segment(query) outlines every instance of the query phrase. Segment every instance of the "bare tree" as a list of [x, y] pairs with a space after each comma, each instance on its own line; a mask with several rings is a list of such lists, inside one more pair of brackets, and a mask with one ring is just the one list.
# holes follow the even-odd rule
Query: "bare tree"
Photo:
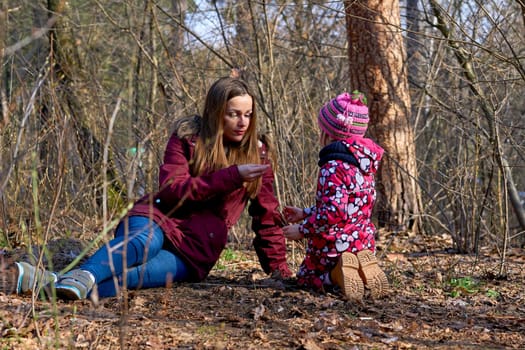
[[[447, 44], [452, 50], [471, 93], [475, 96], [477, 103], [479, 103], [482, 117], [486, 121], [488, 128], [488, 141], [492, 148], [490, 151], [491, 157], [501, 174], [504, 190], [502, 194], [505, 204], [507, 195], [521, 227], [525, 231], [525, 212], [520, 200], [517, 189], [509, 163], [506, 156], [501, 138], [500, 123], [500, 118], [497, 110], [485, 93], [473, 61], [474, 54], [469, 52], [464, 46], [459, 44], [458, 40], [454, 36], [452, 28], [453, 24], [445, 14], [442, 7], [435, 1], [431, 0], [430, 3], [437, 21], [436, 26], [446, 40]], [[503, 256], [505, 256], [509, 233], [508, 232], [508, 223], [503, 226]], [[521, 66], [517, 63], [516, 68], [525, 78], [525, 72]], [[463, 248], [468, 250], [473, 248], [477, 250], [477, 241], [474, 247], [468, 246]], [[492, 187], [488, 185], [488, 190]]]
[[380, 169], [379, 196], [378, 205], [379, 225], [394, 230], [418, 229], [418, 224], [421, 206], [420, 192], [417, 182], [418, 175], [415, 149], [414, 134], [410, 120], [410, 97], [408, 89], [406, 58], [404, 43], [401, 33], [399, 5], [399, 1], [346, 1], [346, 14], [351, 87], [364, 91], [369, 98], [369, 103], [371, 122], [371, 133], [385, 149], [385, 156]]
[[522, 0], [518, 0], [518, 4], [520, 5], [521, 9], [521, 16], [523, 23], [524, 28], [525, 26], [525, 1]]
[[[3, 68], [4, 56], [4, 46], [6, 41], [7, 25], [7, 18], [8, 20], [7, 11], [8, 13], [7, 1], [2, 1], [0, 4], [0, 58], [0, 64]], [[0, 127], [8, 125], [8, 111], [7, 100], [5, 94], [5, 90], [2, 88], [0, 88]], [[4, 72], [0, 70], [0, 83], [4, 83]], [[2, 159], [0, 154], [0, 164]]]

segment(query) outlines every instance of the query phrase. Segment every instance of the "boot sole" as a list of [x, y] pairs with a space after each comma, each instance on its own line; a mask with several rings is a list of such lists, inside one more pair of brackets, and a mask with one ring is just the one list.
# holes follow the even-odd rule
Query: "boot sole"
[[341, 258], [342, 282], [343, 280], [342, 290], [347, 299], [357, 300], [362, 301], [364, 294], [364, 285], [358, 271], [359, 267], [359, 263], [357, 257], [352, 253], [342, 253]]
[[57, 297], [63, 300], [78, 300], [82, 299], [79, 294], [77, 288], [66, 286], [60, 286], [55, 288]]
[[372, 298], [379, 298], [384, 297], [387, 293], [389, 289], [389, 283], [387, 277], [380, 267], [376, 258], [370, 250], [364, 250], [357, 253], [357, 258], [359, 265], [359, 271], [362, 278], [366, 286], [370, 291]]

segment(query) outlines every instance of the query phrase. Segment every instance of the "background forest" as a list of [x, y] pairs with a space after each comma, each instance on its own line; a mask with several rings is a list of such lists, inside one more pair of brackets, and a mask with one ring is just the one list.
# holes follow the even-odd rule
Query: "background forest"
[[[157, 172], [171, 128], [177, 118], [200, 112], [207, 88], [213, 81], [237, 68], [256, 91], [262, 129], [272, 137], [278, 159], [276, 190], [282, 203], [306, 206], [312, 202], [318, 150], [316, 116], [321, 104], [342, 91], [360, 89], [367, 94], [371, 112], [370, 136], [386, 148], [386, 158], [378, 181], [380, 196], [376, 210], [378, 226], [387, 233], [406, 232], [420, 235], [449, 234], [457, 252], [476, 252], [487, 243], [504, 253], [511, 246], [522, 246], [525, 241], [524, 196], [525, 94], [525, 8], [522, 0], [456, 1], [427, 0], [387, 1], [300, 1], [80, 0], [4, 0], [0, 2], [0, 82], [0, 245], [8, 248], [38, 244], [60, 237], [93, 239], [109, 228], [141, 194], [156, 189]], [[243, 244], [252, 240], [244, 218], [231, 234], [231, 244]]]
[[[356, 305], [329, 293], [321, 295], [299, 289], [292, 281], [277, 283], [263, 274], [251, 245], [252, 235], [247, 214], [232, 230], [229, 245], [206, 281], [123, 293], [116, 298], [106, 298], [96, 307], [88, 301], [68, 302], [38, 299], [38, 295], [0, 295], [0, 348], [5, 349], [304, 349], [523, 349], [525, 345], [525, 270], [525, 176], [525, 4], [523, 0], [361, 0], [357, 1], [283, 0], [0, 0], [0, 283], [6, 283], [5, 263], [24, 254], [29, 246], [46, 247], [38, 257], [61, 269], [90, 242], [92, 248], [111, 237], [113, 226], [137, 198], [157, 188], [158, 167], [176, 119], [201, 112], [206, 91], [213, 81], [234, 71], [248, 81], [256, 93], [260, 128], [272, 138], [277, 162], [275, 188], [282, 205], [311, 206], [317, 172], [318, 144], [317, 112], [322, 105], [341, 91], [359, 89], [367, 94], [370, 112], [369, 136], [386, 149], [377, 180], [378, 196], [374, 218], [378, 228], [378, 255], [393, 289], [389, 297]], [[297, 268], [303, 249], [300, 243], [289, 243], [290, 267]]]

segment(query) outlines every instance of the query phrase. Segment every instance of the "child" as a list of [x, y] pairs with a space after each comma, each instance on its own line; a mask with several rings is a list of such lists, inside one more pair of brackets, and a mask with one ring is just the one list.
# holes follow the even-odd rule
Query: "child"
[[351, 95], [345, 92], [330, 101], [319, 110], [318, 122], [321, 129], [320, 138], [321, 149], [319, 163], [319, 169], [315, 206], [303, 209], [290, 206], [286, 206], [283, 211], [285, 219], [292, 223], [302, 221], [302, 223], [287, 226], [283, 229], [286, 238], [292, 240], [307, 239], [306, 256], [297, 274], [299, 284], [323, 291], [325, 285], [339, 285], [347, 299], [362, 300], [365, 288], [369, 289], [373, 298], [382, 297], [389, 287], [387, 277], [379, 266], [375, 257], [375, 228], [371, 220], [372, 211], [376, 196], [374, 175], [377, 171], [383, 152], [382, 148], [370, 139], [364, 137], [369, 119], [365, 95], [355, 90]]

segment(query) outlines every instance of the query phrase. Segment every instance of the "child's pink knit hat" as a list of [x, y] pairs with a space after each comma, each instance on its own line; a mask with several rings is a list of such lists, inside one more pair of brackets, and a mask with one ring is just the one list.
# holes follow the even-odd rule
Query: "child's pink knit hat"
[[366, 132], [369, 119], [366, 96], [358, 90], [354, 90], [351, 95], [346, 92], [339, 95], [335, 98], [331, 100], [320, 109], [318, 119], [320, 128], [335, 140], [347, 138], [351, 136], [363, 136]]

